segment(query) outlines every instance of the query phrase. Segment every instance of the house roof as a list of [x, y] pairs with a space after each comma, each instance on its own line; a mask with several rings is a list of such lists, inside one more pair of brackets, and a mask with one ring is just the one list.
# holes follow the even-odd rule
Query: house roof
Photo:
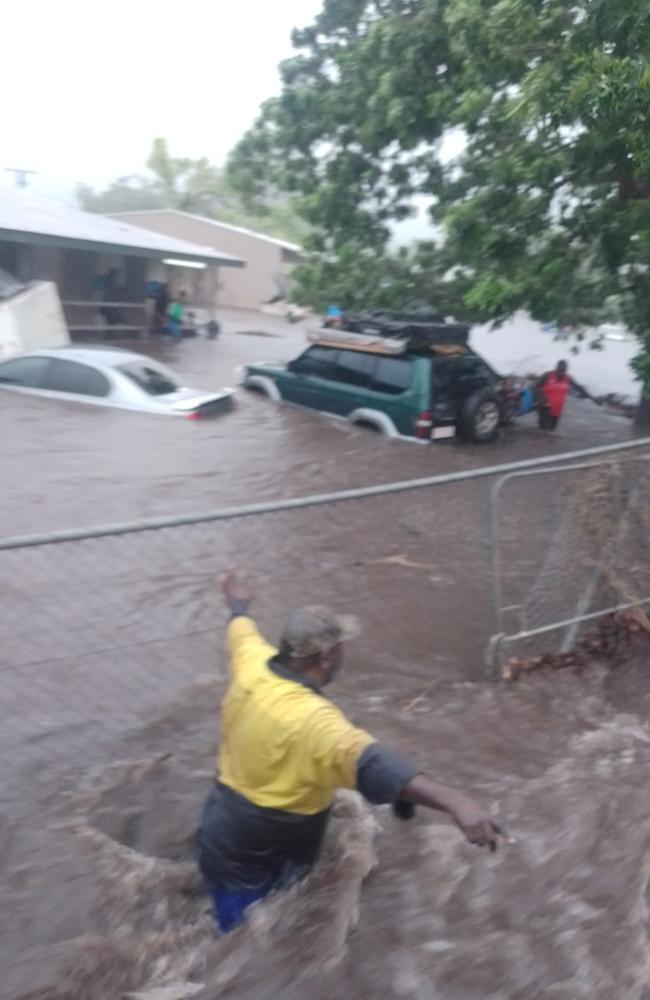
[[98, 252], [121, 253], [155, 259], [172, 258], [179, 260], [225, 266], [242, 267], [246, 264], [242, 259], [206, 246], [200, 246], [129, 224], [118, 219], [87, 212], [12, 189], [0, 189], [0, 240], [80, 249]]
[[112, 213], [112, 218], [126, 218], [130, 216], [161, 215], [176, 215], [211, 225], [217, 229], [223, 229], [252, 237], [278, 246], [289, 251], [297, 253], [304, 253], [303, 249], [300, 245], [280, 239], [243, 227], [233, 225], [211, 218], [190, 213], [176, 209], [162, 209], [152, 209], [128, 211], [117, 213]]

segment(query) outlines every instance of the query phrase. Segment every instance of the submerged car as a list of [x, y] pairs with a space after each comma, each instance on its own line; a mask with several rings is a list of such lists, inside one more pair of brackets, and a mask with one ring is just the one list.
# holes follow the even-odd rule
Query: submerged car
[[40, 350], [14, 357], [0, 364], [0, 389], [48, 397], [194, 419], [216, 415], [230, 410], [233, 405], [233, 390], [226, 388], [214, 392], [183, 386], [179, 378], [167, 367], [143, 355], [124, 350], [106, 347], [63, 347], [55, 349]]
[[476, 443], [490, 442], [498, 435], [500, 426], [511, 421], [515, 410], [506, 382], [468, 346], [468, 327], [435, 319], [413, 319], [403, 314], [356, 319], [347, 323], [355, 329], [322, 328], [307, 335], [311, 344], [303, 354], [287, 364], [262, 363], [246, 367], [243, 385], [274, 398], [314, 409], [381, 432], [390, 437], [424, 441], [452, 437], [456, 432]]

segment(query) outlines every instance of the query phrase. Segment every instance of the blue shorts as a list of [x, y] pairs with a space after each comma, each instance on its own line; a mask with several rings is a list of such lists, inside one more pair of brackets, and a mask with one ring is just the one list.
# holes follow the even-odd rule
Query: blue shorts
[[214, 916], [222, 932], [226, 933], [242, 923], [247, 908], [254, 903], [266, 897], [273, 887], [237, 892], [211, 891], [209, 893], [212, 900]]

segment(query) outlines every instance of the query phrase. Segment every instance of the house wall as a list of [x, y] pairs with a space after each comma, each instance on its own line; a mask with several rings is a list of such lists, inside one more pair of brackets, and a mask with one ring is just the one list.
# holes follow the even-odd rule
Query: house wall
[[224, 226], [173, 212], [162, 211], [156, 212], [130, 213], [123, 218], [132, 224], [220, 251], [242, 258], [246, 263], [244, 268], [219, 267], [217, 305], [251, 309], [256, 309], [286, 287], [286, 276], [289, 265], [287, 252], [278, 245], [253, 235], [238, 232]]

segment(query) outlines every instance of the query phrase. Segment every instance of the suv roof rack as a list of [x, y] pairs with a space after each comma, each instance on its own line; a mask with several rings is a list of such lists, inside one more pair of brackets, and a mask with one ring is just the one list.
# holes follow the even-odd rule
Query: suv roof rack
[[433, 312], [414, 312], [384, 312], [344, 313], [341, 322], [341, 329], [348, 332], [405, 342], [410, 349], [429, 349], [433, 346], [447, 344], [465, 348], [468, 343], [470, 325], [457, 323], [447, 323], [442, 316]]
[[366, 335], [339, 329], [323, 327], [307, 331], [307, 338], [310, 343], [338, 348], [345, 347], [368, 353], [374, 353], [386, 355], [397, 355], [405, 353], [408, 347], [407, 341], [375, 335]]

